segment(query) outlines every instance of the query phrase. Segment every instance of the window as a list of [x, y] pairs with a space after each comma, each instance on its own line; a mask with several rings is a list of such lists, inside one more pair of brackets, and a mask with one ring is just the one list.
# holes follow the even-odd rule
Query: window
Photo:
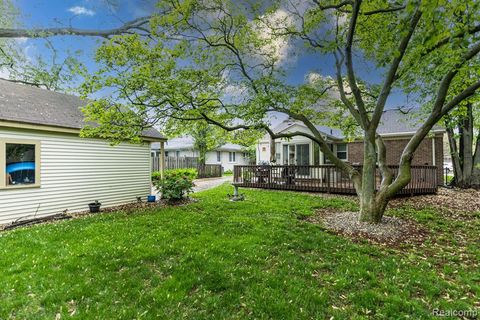
[[1, 159], [0, 163], [2, 168], [1, 173], [1, 178], [0, 187], [5, 187], [9, 188], [18, 187], [25, 187], [40, 186], [40, 143], [36, 141], [12, 140], [2, 140], [0, 146]]
[[217, 162], [221, 162], [221, 152], [219, 151], [216, 152]]
[[180, 151], [176, 151], [176, 153], [175, 153], [177, 158], [181, 157], [180, 156]]
[[236, 152], [229, 152], [229, 162], [236, 162]]
[[288, 145], [283, 145], [283, 163], [284, 165], [288, 165]]
[[341, 160], [347, 160], [347, 144], [345, 143], [341, 143], [343, 144], [337, 144], [336, 147], [336, 153], [337, 157]]
[[276, 143], [275, 146], [275, 153], [276, 151], [275, 156], [276, 164], [279, 164], [280, 163], [281, 155], [281, 143]]
[[169, 156], [169, 152], [167, 151], [165, 151], [165, 157], [168, 157]]

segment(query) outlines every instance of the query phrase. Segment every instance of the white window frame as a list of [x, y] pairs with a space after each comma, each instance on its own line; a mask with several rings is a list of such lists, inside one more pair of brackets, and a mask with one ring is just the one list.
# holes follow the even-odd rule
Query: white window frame
[[[341, 160], [345, 162], [348, 161], [348, 143], [340, 143], [340, 144], [344, 144], [345, 146], [345, 151], [338, 151], [338, 146], [339, 144], [335, 144], [335, 155]], [[344, 152], [346, 157], [344, 158], [346, 159], [340, 159], [340, 157], [338, 157], [338, 153], [340, 152]]]
[[236, 163], [236, 152], [229, 152], [229, 163]]
[[[37, 140], [24, 139], [20, 139], [0, 138], [0, 189], [3, 190], [17, 189], [32, 188], [37, 188], [41, 186], [41, 142]], [[7, 185], [6, 178], [6, 144], [26, 144], [35, 146], [35, 184], [19, 185]]]

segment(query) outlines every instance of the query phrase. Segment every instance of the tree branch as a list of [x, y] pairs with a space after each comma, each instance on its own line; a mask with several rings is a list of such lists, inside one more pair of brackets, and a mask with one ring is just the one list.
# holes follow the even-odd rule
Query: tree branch
[[0, 38], [39, 38], [64, 35], [91, 36], [102, 37], [106, 37], [128, 33], [133, 33], [134, 29], [139, 29], [150, 21], [151, 16], [146, 16], [128, 22], [118, 28], [102, 30], [94, 29], [82, 29], [69, 27], [67, 28], [45, 28], [23, 29], [0, 28]]
[[356, 26], [362, 0], [358, 0], [354, 2], [353, 8], [353, 12], [350, 21], [347, 35], [347, 39], [345, 49], [347, 76], [353, 95], [355, 99], [358, 110], [359, 116], [364, 128], [368, 128], [370, 123], [368, 117], [364, 102], [359, 88], [356, 81], [356, 78], [353, 66], [352, 50], [353, 40], [355, 32]]
[[480, 51], [480, 41], [469, 48], [471, 49], [464, 55], [462, 60], [453, 66], [451, 70], [445, 75], [440, 84], [438, 89], [436, 98], [430, 115], [424, 123], [416, 132], [407, 144], [403, 152], [401, 157], [398, 176], [395, 180], [388, 188], [388, 196], [392, 196], [403, 187], [407, 185], [411, 177], [411, 168], [410, 166], [413, 154], [421, 142], [436, 123], [445, 115], [461, 102], [473, 95], [480, 87], [480, 80], [465, 89], [445, 104], [446, 99], [451, 82], [462, 66], [477, 55]]
[[397, 71], [407, 49], [408, 45], [421, 17], [422, 12], [417, 8], [411, 20], [409, 25], [408, 32], [401, 40], [398, 49], [398, 55], [394, 55], [394, 58], [391, 64], [375, 107], [375, 109], [371, 119], [371, 129], [376, 130], [380, 121], [387, 99], [391, 91], [394, 82], [396, 78]]

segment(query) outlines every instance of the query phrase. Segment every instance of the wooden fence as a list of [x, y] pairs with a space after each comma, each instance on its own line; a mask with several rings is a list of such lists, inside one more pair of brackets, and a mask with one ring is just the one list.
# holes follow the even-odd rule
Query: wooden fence
[[198, 178], [200, 178], [221, 177], [223, 174], [223, 169], [221, 165], [213, 164], [207, 164], [203, 165], [198, 165], [197, 169], [198, 171]]
[[[198, 170], [198, 178], [221, 177], [223, 173], [223, 167], [219, 164], [211, 164], [199, 165], [197, 157], [165, 157], [165, 169], [188, 169], [192, 168]], [[152, 157], [152, 171], [160, 171], [160, 157]]]
[[[234, 184], [238, 186], [271, 189], [277, 189], [345, 194], [355, 194], [354, 185], [346, 173], [332, 165], [301, 166], [287, 165], [272, 166], [264, 165], [250, 165], [248, 166], [234, 166]], [[438, 182], [437, 166], [412, 166], [412, 178], [409, 184], [398, 193], [406, 195], [436, 193]], [[389, 166], [395, 176], [398, 174], [398, 166]], [[378, 168], [376, 182], [379, 187], [381, 178]], [[362, 169], [359, 165], [357, 169]]]

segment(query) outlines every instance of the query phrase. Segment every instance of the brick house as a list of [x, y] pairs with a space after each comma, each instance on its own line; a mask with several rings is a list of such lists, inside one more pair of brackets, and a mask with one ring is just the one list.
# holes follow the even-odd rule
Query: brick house
[[[406, 115], [398, 110], [386, 110], [383, 115], [377, 132], [383, 137], [387, 148], [387, 165], [398, 165], [402, 151], [420, 125], [413, 114]], [[328, 160], [319, 149], [318, 145], [314, 143], [308, 138], [297, 136], [290, 139], [276, 139], [276, 163], [283, 165], [314, 165], [329, 164]], [[443, 137], [445, 132], [444, 128], [434, 127], [429, 136], [424, 139], [415, 153], [412, 163], [414, 165], [424, 165], [437, 166], [439, 184], [443, 181], [443, 163], [444, 159], [443, 146]], [[351, 141], [346, 139], [340, 130], [324, 126], [316, 126], [339, 158], [354, 165], [361, 165], [363, 161], [363, 143], [361, 139]], [[256, 153], [257, 164], [265, 164], [270, 162], [270, 139], [267, 134], [258, 142]], [[286, 120], [273, 129], [275, 133], [300, 131], [310, 133], [304, 124], [290, 120]]]

